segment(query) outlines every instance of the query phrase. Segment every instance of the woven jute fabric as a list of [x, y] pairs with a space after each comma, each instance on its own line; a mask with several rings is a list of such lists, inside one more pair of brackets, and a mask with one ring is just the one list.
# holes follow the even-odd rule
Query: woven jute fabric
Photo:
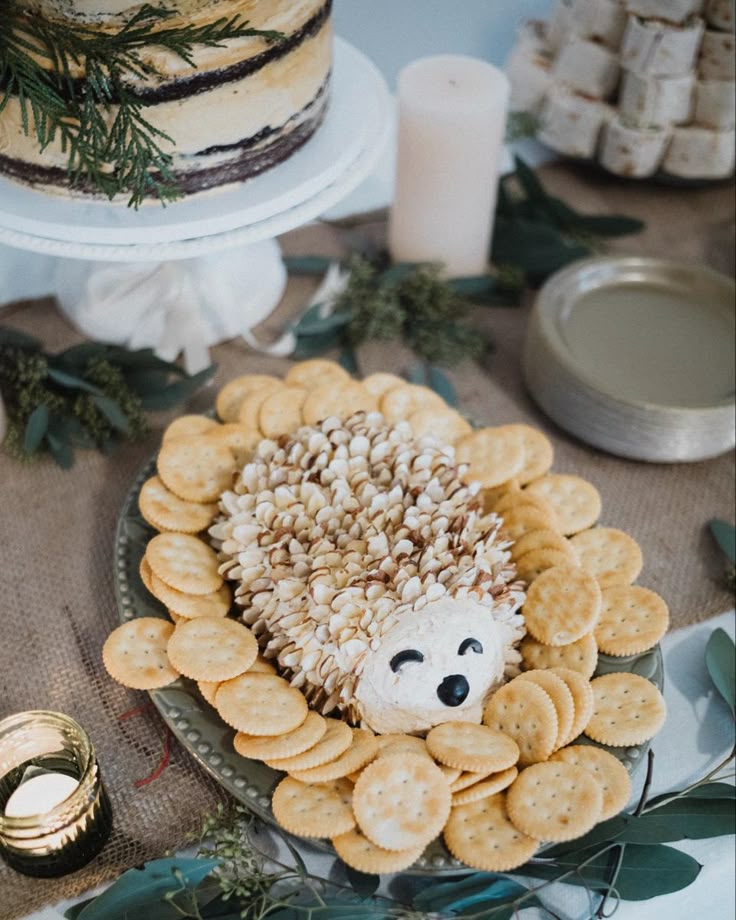
[[[62, 880], [29, 880], [0, 864], [0, 919], [13, 920], [41, 906], [75, 895], [180, 845], [226, 795], [176, 742], [172, 742], [171, 762], [159, 779], [138, 788], [136, 781], [149, 776], [163, 758], [165, 727], [155, 711], [129, 712], [146, 704], [147, 695], [122, 688], [107, 676], [101, 664], [101, 645], [119, 620], [113, 593], [112, 548], [116, 519], [138, 469], [155, 450], [171, 413], [153, 417], [154, 430], [143, 442], [123, 446], [113, 457], [80, 451], [74, 469], [62, 472], [48, 460], [23, 466], [0, 453], [0, 715], [44, 707], [69, 713], [86, 728], [94, 742], [114, 810], [115, 828], [109, 844], [90, 866]], [[595, 483], [603, 498], [603, 523], [631, 532], [642, 546], [646, 564], [639, 582], [659, 592], [669, 604], [675, 629], [731, 608], [734, 599], [722, 587], [723, 564], [705, 527], [710, 517], [732, 517], [734, 504], [734, 465], [732, 455], [696, 464], [652, 465], [613, 458], [573, 440], [537, 411], [525, 392], [520, 373], [520, 356], [529, 305], [525, 307], [478, 310], [474, 319], [494, 334], [496, 351], [482, 366], [469, 363], [451, 372], [461, 408], [482, 424], [525, 421], [543, 429], [555, 443], [555, 470], [580, 474]], [[707, 262], [724, 271], [733, 270], [733, 209], [731, 190], [677, 191], [648, 186], [626, 187], [594, 175], [582, 176], [561, 166], [546, 169], [546, 179], [566, 199], [588, 211], [639, 214], [649, 222], [646, 234], [618, 242], [617, 249]], [[210, 409], [217, 388], [234, 375], [253, 372], [284, 374], [289, 361], [257, 354], [238, 340], [212, 350], [219, 368], [215, 383], [200, 394], [187, 409]], [[80, 339], [49, 301], [11, 305], [0, 312], [0, 322], [33, 332], [53, 351]], [[357, 231], [315, 226], [290, 234], [283, 245], [292, 254], [338, 254]], [[360, 349], [361, 371], [400, 370], [412, 364], [412, 356], [396, 344], [384, 343]], [[264, 339], [276, 334], [310, 292], [311, 281], [293, 280], [283, 304], [259, 332]], [[379, 237], [385, 228], [380, 223], [365, 230]]]

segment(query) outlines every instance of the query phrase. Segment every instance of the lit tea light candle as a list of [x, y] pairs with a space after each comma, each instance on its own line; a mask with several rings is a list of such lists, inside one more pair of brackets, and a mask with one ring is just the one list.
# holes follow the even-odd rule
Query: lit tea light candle
[[79, 781], [66, 774], [45, 771], [22, 781], [20, 786], [11, 794], [5, 806], [5, 818], [22, 818], [47, 814], [67, 799], [79, 786]]
[[395, 196], [389, 220], [389, 249], [395, 262], [441, 262], [447, 277], [479, 275], [487, 268], [498, 181], [499, 160], [503, 144], [510, 86], [506, 75], [488, 63], [468, 57], [445, 55], [418, 60], [400, 72], [398, 88], [399, 110], [397, 170]]
[[91, 741], [84, 730], [65, 714], [43, 711], [32, 711], [14, 715], [0, 721], [0, 856], [11, 868], [28, 875], [42, 877], [57, 877], [76, 870], [94, 858], [107, 841], [112, 825], [112, 814]]

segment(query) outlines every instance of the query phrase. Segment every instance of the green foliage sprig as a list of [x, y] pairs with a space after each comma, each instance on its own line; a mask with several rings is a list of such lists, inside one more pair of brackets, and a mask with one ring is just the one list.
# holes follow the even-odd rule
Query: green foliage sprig
[[727, 560], [724, 576], [725, 585], [736, 594], [736, 528], [724, 520], [714, 519], [709, 522], [709, 528], [711, 533]]
[[[201, 848], [196, 859], [174, 858], [154, 861], [123, 874], [105, 893], [67, 911], [66, 920], [120, 920], [135, 915], [138, 920], [217, 920], [266, 920], [414, 920], [462, 917], [466, 920], [510, 920], [532, 908], [556, 920], [566, 919], [545, 900], [554, 886], [562, 884], [584, 888], [588, 902], [587, 920], [609, 917], [619, 900], [646, 900], [686, 888], [696, 880], [702, 867], [694, 858], [667, 844], [685, 839], [703, 839], [734, 834], [735, 791], [724, 772], [734, 760], [734, 753], [686, 789], [649, 798], [654, 756], [649, 753], [648, 772], [637, 808], [603, 822], [582, 838], [548, 848], [512, 874], [473, 872], [444, 881], [404, 875], [409, 897], [403, 904], [395, 898], [376, 895], [379, 877], [348, 871], [349, 887], [314, 877], [285, 833], [280, 836], [293, 857], [293, 867], [280, 865], [258, 847], [256, 819], [240, 805], [229, 815], [222, 806], [205, 821], [198, 839]], [[735, 645], [723, 630], [715, 630], [708, 644], [705, 663], [718, 692], [733, 713], [736, 702], [733, 676]]]
[[[171, 138], [145, 118], [146, 101], [136, 94], [130, 80], [143, 80], [160, 75], [155, 66], [142, 56], [142, 50], [153, 45], [167, 49], [189, 64], [193, 64], [193, 51], [196, 46], [219, 47], [227, 40], [257, 35], [271, 42], [282, 38], [282, 33], [253, 29], [237, 15], [204, 25], [166, 26], [174, 11], [146, 4], [115, 32], [74, 23], [60, 23], [38, 17], [18, 0], [4, 2], [0, 28], [0, 111], [15, 97], [20, 105], [25, 134], [34, 134], [42, 150], [57, 139], [68, 156], [68, 169], [71, 186], [91, 187], [111, 199], [118, 194], [129, 194], [129, 206], [138, 207], [146, 197], [156, 197], [164, 203], [180, 196], [172, 171]], [[74, 78], [80, 71], [84, 74], [82, 81]]]
[[494, 265], [511, 267], [521, 272], [528, 287], [538, 287], [554, 272], [572, 262], [601, 251], [607, 239], [639, 233], [644, 227], [642, 220], [620, 215], [590, 215], [579, 212], [561, 199], [549, 194], [536, 174], [520, 157], [515, 157], [515, 172], [504, 177], [500, 182], [491, 256]]
[[15, 330], [0, 326], [0, 388], [8, 419], [8, 429], [4, 446], [17, 459], [28, 459], [47, 451], [61, 468], [68, 468], [74, 463], [74, 448], [96, 448], [108, 453], [122, 441], [140, 438], [147, 432], [146, 411], [172, 408], [195, 392], [216, 371], [213, 366], [191, 377], [175, 365], [157, 358], [150, 349], [131, 351], [121, 347], [94, 343], [82, 343], [58, 354], [45, 353], [39, 340]]
[[[355, 348], [367, 341], [398, 341], [410, 348], [422, 363], [409, 375], [445, 391], [441, 394], [452, 404], [455, 398], [449, 381], [438, 367], [451, 367], [466, 359], [478, 359], [494, 346], [488, 335], [471, 322], [469, 314], [473, 303], [518, 303], [519, 290], [516, 279], [507, 274], [504, 278], [488, 276], [442, 280], [438, 266], [411, 263], [391, 264], [385, 251], [351, 255], [343, 267], [350, 273], [347, 286], [326, 311], [324, 303], [311, 306], [292, 328], [297, 340], [293, 358], [308, 358], [334, 348], [341, 350], [341, 362], [352, 372], [358, 371]], [[286, 259], [287, 267], [291, 273], [321, 275], [329, 268], [330, 260], [317, 257]]]

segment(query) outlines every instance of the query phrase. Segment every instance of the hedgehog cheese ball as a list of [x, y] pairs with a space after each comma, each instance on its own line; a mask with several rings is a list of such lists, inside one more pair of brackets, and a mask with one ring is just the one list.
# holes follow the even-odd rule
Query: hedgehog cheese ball
[[456, 465], [453, 448], [426, 437], [415, 439], [407, 423], [388, 425], [381, 414], [360, 412], [343, 422], [334, 417], [276, 440], [263, 440], [235, 483], [220, 499], [221, 515], [208, 531], [220, 558], [220, 573], [235, 585], [235, 599], [266, 657], [277, 660], [281, 673], [322, 713], [339, 712], [344, 719], [382, 733], [420, 733], [448, 720], [480, 722], [485, 701], [498, 685], [518, 673], [518, 645], [526, 632], [519, 609], [524, 599], [507, 547], [499, 536], [500, 518], [481, 511], [477, 485], [463, 482], [466, 467]]

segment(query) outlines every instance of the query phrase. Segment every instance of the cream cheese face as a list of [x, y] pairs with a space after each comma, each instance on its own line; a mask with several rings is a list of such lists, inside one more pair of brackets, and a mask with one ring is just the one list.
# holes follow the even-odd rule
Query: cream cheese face
[[504, 678], [505, 650], [510, 643], [509, 628], [495, 620], [492, 611], [468, 599], [458, 600], [446, 598], [429, 604], [421, 612], [407, 614], [383, 639], [379, 649], [365, 659], [365, 666], [356, 685], [355, 695], [364, 723], [376, 732], [422, 732], [445, 721], [480, 721], [483, 703], [490, 690]]

